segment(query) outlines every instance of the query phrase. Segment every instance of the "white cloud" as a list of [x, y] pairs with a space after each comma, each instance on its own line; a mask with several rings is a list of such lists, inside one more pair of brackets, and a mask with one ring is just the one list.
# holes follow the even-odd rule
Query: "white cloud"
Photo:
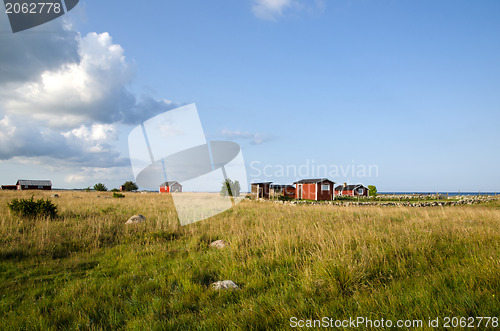
[[259, 18], [267, 20], [273, 20], [282, 15], [284, 10], [292, 5], [292, 0], [254, 0], [254, 4], [252, 8], [253, 13]]
[[89, 33], [85, 38], [77, 37], [79, 61], [63, 63], [57, 70], [45, 70], [37, 77], [33, 77], [30, 81], [22, 82], [17, 86], [4, 87], [0, 94], [5, 113], [30, 115], [51, 127], [67, 128], [87, 123], [94, 120], [110, 123], [120, 119], [124, 110], [121, 106], [123, 102], [128, 103], [127, 108], [132, 108], [135, 104], [135, 98], [125, 89], [125, 85], [132, 81], [133, 71], [130, 65], [125, 62], [124, 51], [120, 46], [112, 43], [112, 39], [108, 33]]
[[[94, 167], [81, 167], [76, 171], [72, 173], [65, 176], [64, 181], [69, 184], [77, 185], [81, 185], [82, 183], [86, 183], [86, 185], [92, 185], [92, 183], [103, 182], [103, 183], [116, 182], [125, 182], [124, 178], [126, 179], [130, 178], [131, 174], [130, 169], [127, 169], [119, 167], [106, 168]], [[109, 190], [113, 187], [108, 187]]]
[[223, 129], [221, 133], [225, 138], [230, 139], [240, 139], [249, 140], [251, 144], [258, 145], [269, 141], [274, 139], [274, 137], [264, 133], [253, 133], [246, 131], [236, 131], [225, 129]]
[[117, 135], [117, 130], [116, 125], [108, 124], [93, 124], [89, 127], [83, 125], [70, 131], [63, 133], [66, 138], [74, 137], [79, 139], [83, 141], [92, 143], [102, 141], [107, 141], [111, 139], [116, 139]]
[[119, 152], [115, 150], [113, 144], [117, 141], [119, 132], [116, 124], [94, 124], [87, 126], [83, 126], [67, 131], [61, 131], [39, 126], [37, 121], [20, 116], [10, 115], [2, 116], [0, 113], [0, 160], [8, 160], [14, 158], [31, 158], [47, 163], [54, 163], [54, 159], [64, 163], [72, 163], [78, 166], [82, 165], [103, 167], [124, 166], [130, 165], [128, 159], [121, 157]]
[[261, 18], [259, 19], [274, 21], [288, 13], [305, 12], [311, 14], [324, 11], [326, 6], [326, 0], [316, 0], [312, 1], [298, 0], [253, 0], [252, 11], [256, 17]]
[[25, 158], [40, 159], [47, 164], [55, 163], [69, 167], [69, 163], [79, 166], [93, 166], [103, 168], [130, 165], [129, 161], [117, 151], [118, 129], [121, 124], [137, 124], [153, 116], [178, 106], [167, 99], [157, 100], [145, 95], [139, 100], [126, 88], [134, 79], [134, 67], [126, 60], [124, 48], [114, 42], [108, 33], [90, 33], [83, 37], [72, 26], [61, 21], [55, 22], [36, 28], [45, 33], [18, 34], [0, 33], [0, 44], [10, 47], [0, 47], [0, 160]]

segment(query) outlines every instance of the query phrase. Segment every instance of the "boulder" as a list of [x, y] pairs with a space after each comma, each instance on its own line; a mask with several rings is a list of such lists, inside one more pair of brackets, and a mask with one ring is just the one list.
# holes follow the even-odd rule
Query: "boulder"
[[218, 281], [214, 283], [211, 284], [211, 288], [215, 290], [223, 290], [230, 289], [232, 290], [239, 289], [238, 285], [237, 285], [231, 280], [225, 280], [223, 281]]
[[58, 198], [59, 198], [59, 195], [58, 194], [54, 194], [52, 195], [51, 196], [51, 197]]
[[147, 219], [142, 215], [138, 214], [130, 217], [125, 224], [135, 224], [144, 222]]
[[218, 249], [222, 249], [229, 245], [230, 244], [222, 240], [216, 240], [210, 244], [210, 247], [214, 247]]

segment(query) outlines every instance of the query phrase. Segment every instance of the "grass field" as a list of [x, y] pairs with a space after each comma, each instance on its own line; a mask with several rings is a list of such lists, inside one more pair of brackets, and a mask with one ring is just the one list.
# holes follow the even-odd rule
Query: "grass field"
[[[328, 205], [293, 206], [245, 200], [233, 208], [208, 220], [180, 227], [170, 195], [127, 193], [123, 199], [113, 199], [111, 193], [61, 191], [55, 192], [0, 192], [0, 329], [137, 329], [289, 329], [292, 316], [302, 320], [329, 317], [340, 320], [359, 317], [390, 320], [422, 320], [424, 330], [429, 319], [452, 317], [500, 317], [500, 201], [470, 206], [419, 208], [391, 207], [340, 207]], [[23, 219], [8, 210], [7, 203], [15, 198], [47, 197], [58, 192], [60, 198], [49, 198], [59, 207], [58, 219]], [[241, 290], [215, 292], [208, 285], [216, 280], [233, 280]], [[145, 224], [124, 225], [129, 216], [139, 213], [147, 217]], [[230, 246], [220, 250], [208, 247], [217, 238], [229, 242]]]

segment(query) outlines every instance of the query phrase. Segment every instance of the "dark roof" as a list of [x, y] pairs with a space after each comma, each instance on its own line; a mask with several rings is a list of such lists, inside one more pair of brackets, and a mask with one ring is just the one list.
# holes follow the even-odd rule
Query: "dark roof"
[[351, 185], [343, 186], [345, 185], [340, 185], [336, 187], [335, 188], [336, 191], [356, 190], [354, 189], [361, 187], [368, 189], [367, 188], [361, 184], [356, 184], [358, 185]]
[[292, 185], [285, 185], [274, 184], [270, 185], [270, 188], [276, 189], [291, 188], [296, 188]]
[[326, 178], [322, 178], [318, 179], [303, 179], [299, 181], [294, 182], [294, 184], [311, 184], [323, 182], [327, 182], [334, 183], [334, 182], [329, 180]]
[[270, 184], [273, 182], [257, 182], [255, 183], [251, 183], [251, 185], [261, 185], [266, 184]]
[[50, 180], [18, 180], [16, 184], [16, 185], [31, 186], [52, 186], [52, 184]]
[[172, 186], [176, 184], [180, 185], [181, 187], [182, 185], [176, 181], [166, 181], [168, 182], [164, 182], [159, 186]]

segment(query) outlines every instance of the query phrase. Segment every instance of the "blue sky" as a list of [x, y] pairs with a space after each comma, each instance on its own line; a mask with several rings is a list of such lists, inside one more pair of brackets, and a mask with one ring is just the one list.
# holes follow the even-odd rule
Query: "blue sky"
[[10, 184], [20, 178], [52, 179], [55, 187], [79, 188], [103, 182], [110, 188], [134, 179], [128, 159], [127, 135], [134, 126], [154, 115], [180, 105], [195, 103], [208, 140], [232, 140], [241, 145], [250, 181], [266, 180], [284, 184], [305, 177], [328, 177], [336, 182], [374, 184], [381, 191], [500, 191], [500, 129], [500, 19], [500, 1], [319, 1], [291, 0], [199, 1], [110, 1], [84, 1], [63, 17], [33, 29], [12, 34], [5, 13], [0, 14], [0, 39], [3, 46], [0, 55], [0, 184]]

